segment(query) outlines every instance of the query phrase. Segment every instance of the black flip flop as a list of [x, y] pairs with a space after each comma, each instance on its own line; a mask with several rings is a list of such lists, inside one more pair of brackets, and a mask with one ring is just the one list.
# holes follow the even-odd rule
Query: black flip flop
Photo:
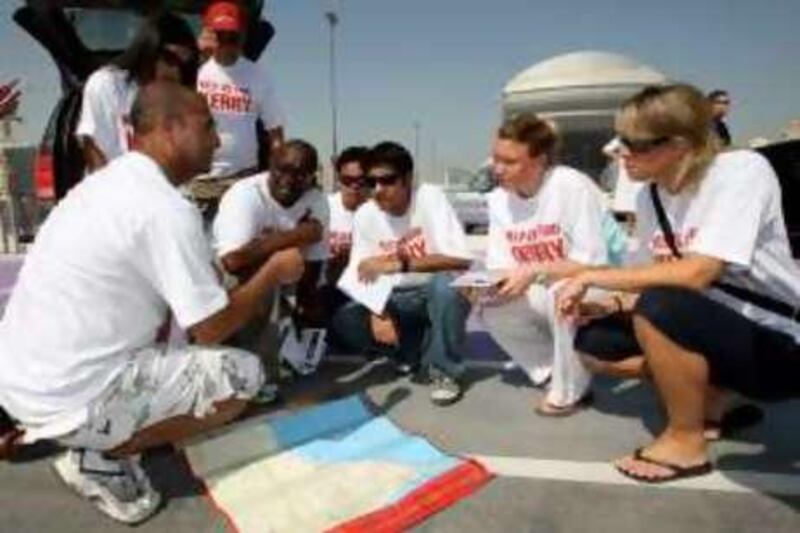
[[664, 468], [671, 470], [672, 474], [667, 476], [652, 478], [627, 471], [617, 466], [616, 467], [621, 474], [642, 483], [657, 484], [706, 475], [713, 471], [714, 467], [710, 461], [706, 461], [700, 464], [687, 467], [660, 460], [649, 458], [643, 455], [643, 448], [639, 448], [634, 451], [633, 456], [635, 460]]
[[706, 430], [715, 430], [719, 432], [718, 438], [706, 439], [712, 441], [729, 438], [736, 435], [740, 431], [759, 424], [764, 418], [764, 410], [757, 405], [748, 403], [737, 406], [724, 413], [720, 421], [706, 420], [704, 424]]

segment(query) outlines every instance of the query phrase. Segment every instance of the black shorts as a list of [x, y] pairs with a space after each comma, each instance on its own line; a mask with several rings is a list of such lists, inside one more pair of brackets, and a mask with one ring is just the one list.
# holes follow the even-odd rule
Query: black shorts
[[686, 350], [702, 355], [708, 361], [710, 382], [717, 387], [736, 391], [747, 396], [768, 401], [800, 396], [800, 346], [790, 335], [761, 325], [697, 291], [685, 288], [669, 287], [658, 287], [643, 291], [632, 313], [616, 314], [594, 321], [578, 329], [575, 341], [576, 350], [606, 361], [614, 361], [643, 354], [634, 334], [632, 320], [633, 313], [643, 317], [662, 333]]

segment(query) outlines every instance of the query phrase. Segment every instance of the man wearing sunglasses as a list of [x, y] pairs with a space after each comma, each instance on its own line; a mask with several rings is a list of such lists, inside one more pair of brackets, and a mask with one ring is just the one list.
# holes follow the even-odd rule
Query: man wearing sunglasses
[[[367, 159], [366, 176], [374, 185], [374, 198], [363, 205], [355, 215], [353, 225], [353, 244], [348, 265], [338, 285], [356, 300], [343, 306], [332, 319], [334, 332], [350, 351], [384, 354], [392, 359], [401, 373], [411, 372], [419, 364], [432, 380], [431, 399], [436, 405], [450, 405], [462, 397], [463, 354], [466, 322], [471, 305], [452, 285], [448, 272], [467, 269], [471, 262], [464, 232], [454, 210], [440, 188], [429, 184], [413, 185], [413, 160], [405, 148], [393, 142], [383, 142], [372, 148]], [[388, 281], [393, 286], [383, 306], [367, 303], [365, 295], [385, 287]]]
[[[319, 163], [316, 149], [304, 140], [294, 139], [286, 142], [276, 153], [270, 171], [242, 179], [232, 186], [221, 199], [218, 212], [212, 226], [214, 249], [225, 272], [243, 284], [262, 265], [287, 254], [302, 256], [305, 267], [296, 288], [298, 316], [304, 324], [316, 325], [320, 322], [318, 286], [322, 262], [327, 256], [326, 231], [329, 216], [327, 200], [316, 184], [316, 174]], [[271, 378], [275, 377], [277, 357], [277, 325], [270, 319], [274, 298], [272, 294], [260, 315], [237, 340], [240, 346], [258, 352], [265, 360]]]
[[[335, 163], [335, 167], [338, 191], [328, 196], [328, 203], [330, 215], [330, 224], [328, 230], [328, 258], [325, 265], [324, 285], [320, 288], [326, 317], [330, 317], [343, 305], [349, 301], [349, 297], [337, 288], [337, 283], [349, 260], [352, 243], [353, 219], [357, 209], [372, 196], [372, 184], [367, 178], [365, 173], [368, 148], [361, 146], [351, 146], [342, 151]], [[339, 349], [341, 344], [335, 336], [330, 334], [334, 331], [329, 327], [328, 342]]]
[[[196, 181], [193, 187], [193, 193], [199, 201], [215, 202], [230, 185], [240, 178], [257, 173], [259, 166], [259, 149], [263, 148], [271, 154], [283, 143], [283, 113], [275, 95], [272, 79], [261, 67], [242, 56], [246, 25], [246, 16], [241, 5], [234, 0], [218, 0], [210, 4], [204, 17], [205, 31], [212, 31], [215, 39], [212, 55], [200, 69], [197, 82], [198, 91], [206, 97], [216, 122], [221, 144], [215, 153], [210, 176]], [[256, 125], [259, 118], [263, 124], [265, 133], [259, 136]]]

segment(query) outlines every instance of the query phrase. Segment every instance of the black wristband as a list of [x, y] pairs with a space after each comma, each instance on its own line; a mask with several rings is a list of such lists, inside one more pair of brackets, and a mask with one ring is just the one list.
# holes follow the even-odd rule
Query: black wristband
[[400, 265], [400, 271], [403, 273], [408, 273], [410, 270], [410, 258], [404, 255], [399, 257]]

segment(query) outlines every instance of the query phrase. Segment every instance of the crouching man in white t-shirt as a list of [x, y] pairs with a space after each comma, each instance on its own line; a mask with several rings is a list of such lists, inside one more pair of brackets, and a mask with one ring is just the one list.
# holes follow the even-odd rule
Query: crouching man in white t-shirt
[[606, 262], [607, 254], [603, 231], [603, 207], [596, 187], [587, 176], [571, 168], [555, 164], [557, 134], [550, 125], [532, 114], [522, 114], [501, 124], [494, 142], [493, 168], [500, 186], [488, 195], [489, 221], [487, 269], [507, 271], [494, 296], [485, 303], [482, 316], [493, 338], [522, 368], [536, 387], [549, 384], [546, 396], [536, 409], [539, 414], [549, 416], [566, 416], [587, 403], [590, 377], [573, 348], [574, 328], [557, 317], [554, 291], [551, 283], [565, 276]]
[[336, 286], [349, 261], [352, 247], [353, 221], [356, 211], [372, 196], [372, 182], [367, 179], [365, 171], [368, 148], [361, 146], [352, 146], [343, 150], [336, 160], [335, 167], [338, 191], [327, 196], [330, 215], [327, 244], [328, 244], [328, 257], [325, 264], [323, 280], [320, 291], [328, 323], [328, 345], [335, 350], [343, 348], [330, 325], [330, 320], [337, 310], [351, 299]]
[[[227, 293], [220, 284], [197, 209], [182, 198], [176, 187], [208, 168], [218, 140], [207, 105], [201, 97], [177, 85], [160, 83], [141, 88], [130, 112], [138, 149], [118, 158], [76, 186], [48, 217], [28, 255], [0, 325], [0, 402], [24, 429], [24, 442], [53, 438], [69, 449], [54, 462], [61, 479], [111, 517], [125, 523], [141, 522], [155, 512], [160, 500], [139, 463], [139, 454], [146, 449], [180, 441], [226, 423], [238, 416], [263, 383], [263, 373], [257, 357], [247, 352], [217, 345], [248, 321], [269, 289], [293, 279], [302, 265], [291, 255], [260, 268], [247, 284]], [[157, 342], [157, 333], [170, 312], [196, 343], [177, 349]]]
[[[282, 254], [294, 254], [304, 265], [298, 272], [299, 281], [296, 288], [297, 314], [302, 325], [318, 326], [322, 320], [318, 287], [322, 263], [327, 258], [326, 234], [329, 217], [327, 199], [316, 184], [318, 157], [316, 149], [306, 141], [294, 138], [279, 149], [272, 163], [270, 172], [257, 174], [239, 181], [225, 193], [221, 200], [218, 213], [213, 224], [214, 249], [220, 262], [226, 272], [244, 284], [263, 264], [281, 260]], [[275, 295], [270, 295], [259, 313], [237, 340], [239, 345], [255, 351], [264, 358], [271, 380], [277, 375], [278, 338], [276, 321], [271, 319]]]
[[[350, 350], [361, 352], [373, 350], [393, 358], [402, 372], [409, 372], [420, 363], [432, 379], [431, 399], [435, 404], [446, 405], [459, 400], [462, 394], [462, 354], [465, 338], [465, 325], [470, 309], [469, 301], [450, 285], [449, 272], [469, 268], [470, 258], [463, 229], [441, 188], [426, 184], [413, 187], [413, 160], [406, 149], [396, 143], [384, 142], [372, 147], [367, 159], [367, 177], [375, 186], [374, 199], [367, 202], [355, 214], [353, 230], [353, 245], [348, 265], [338, 285], [355, 300], [341, 308], [331, 321], [336, 334]], [[374, 298], [383, 293], [387, 298]]]

